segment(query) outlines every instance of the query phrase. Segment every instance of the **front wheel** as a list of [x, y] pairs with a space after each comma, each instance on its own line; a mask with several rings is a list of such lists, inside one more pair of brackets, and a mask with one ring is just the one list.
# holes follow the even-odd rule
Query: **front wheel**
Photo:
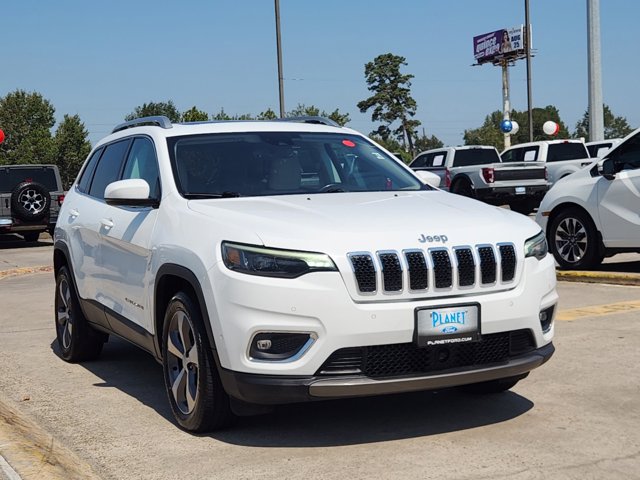
[[63, 265], [56, 276], [55, 307], [55, 316], [56, 335], [62, 358], [68, 362], [77, 362], [96, 359], [101, 353], [106, 336], [91, 328], [80, 308], [79, 301], [74, 288], [70, 272], [67, 267]]
[[459, 180], [453, 184], [450, 190], [453, 193], [461, 195], [467, 197], [471, 198], [475, 198], [475, 193], [473, 188], [471, 184], [468, 180]]
[[205, 432], [223, 427], [232, 422], [235, 417], [231, 411], [229, 398], [222, 385], [210, 350], [199, 307], [186, 292], [179, 292], [169, 302], [164, 319], [163, 346], [162, 350], [165, 385], [174, 416], [179, 425], [186, 430], [194, 432]]
[[592, 268], [600, 264], [603, 258], [602, 249], [595, 225], [589, 216], [581, 210], [575, 209], [568, 209], [561, 212], [553, 218], [550, 224], [548, 237], [550, 249], [561, 268], [579, 270]]

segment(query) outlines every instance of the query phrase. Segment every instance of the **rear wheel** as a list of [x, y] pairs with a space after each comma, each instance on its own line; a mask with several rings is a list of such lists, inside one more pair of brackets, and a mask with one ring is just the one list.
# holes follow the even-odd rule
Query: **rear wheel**
[[451, 188], [450, 191], [457, 194], [467, 197], [471, 198], [475, 198], [475, 193], [470, 181], [466, 180], [459, 180], [454, 183]]
[[174, 416], [179, 425], [186, 430], [194, 432], [205, 432], [223, 427], [231, 423], [235, 417], [231, 411], [229, 398], [221, 383], [207, 338], [199, 307], [186, 292], [179, 292], [170, 301], [165, 314], [162, 351], [165, 385]]
[[56, 278], [55, 307], [56, 319], [55, 317], [56, 335], [62, 358], [69, 362], [77, 362], [95, 359], [100, 355], [106, 336], [91, 328], [81, 310], [70, 273], [67, 267], [63, 265], [58, 272]]
[[570, 208], [562, 211], [552, 219], [548, 232], [549, 246], [557, 262], [561, 268], [578, 270], [591, 268], [600, 264], [604, 258], [600, 242], [595, 225], [589, 216], [581, 210]]
[[36, 242], [39, 238], [40, 232], [23, 232], [22, 235], [26, 242]]

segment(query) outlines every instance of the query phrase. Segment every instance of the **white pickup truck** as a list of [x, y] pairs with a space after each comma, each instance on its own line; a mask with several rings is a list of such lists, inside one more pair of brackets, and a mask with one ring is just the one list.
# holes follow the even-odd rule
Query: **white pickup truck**
[[501, 155], [502, 161], [506, 163], [519, 162], [545, 162], [547, 169], [549, 182], [553, 184], [560, 179], [589, 165], [593, 162], [585, 145], [581, 140], [573, 139], [540, 141], [518, 144], [503, 151]]
[[525, 162], [503, 164], [497, 151], [493, 146], [460, 146], [435, 149], [419, 153], [409, 166], [416, 172], [427, 171], [441, 176], [440, 188], [455, 193], [497, 205], [508, 204], [512, 210], [526, 215], [532, 212], [539, 204], [549, 187], [546, 177], [545, 164]]

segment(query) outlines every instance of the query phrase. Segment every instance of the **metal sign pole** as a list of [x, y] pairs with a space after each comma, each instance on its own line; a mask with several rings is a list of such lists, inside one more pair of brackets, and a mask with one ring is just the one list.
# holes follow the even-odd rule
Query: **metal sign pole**
[[[509, 85], [509, 73], [508, 68], [509, 68], [507, 59], [501, 62], [502, 70], [502, 83], [503, 105], [503, 120], [510, 120], [510, 110]], [[510, 133], [504, 133], [504, 148], [506, 149], [511, 146]]]

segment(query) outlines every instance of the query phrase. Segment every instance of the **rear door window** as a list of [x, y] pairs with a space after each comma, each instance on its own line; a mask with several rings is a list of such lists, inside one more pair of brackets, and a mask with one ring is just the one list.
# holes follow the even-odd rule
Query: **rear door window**
[[457, 150], [454, 157], [453, 166], [458, 167], [480, 165], [495, 163], [500, 163], [500, 158], [496, 150], [484, 148], [472, 148], [470, 149]]
[[570, 143], [558, 143], [549, 145], [547, 157], [547, 162], [552, 162], [570, 160], [589, 158], [588, 151], [583, 143]]
[[90, 158], [79, 179], [77, 187], [79, 191], [84, 193], [88, 193], [89, 186], [98, 161], [104, 149], [100, 148], [94, 152]]

